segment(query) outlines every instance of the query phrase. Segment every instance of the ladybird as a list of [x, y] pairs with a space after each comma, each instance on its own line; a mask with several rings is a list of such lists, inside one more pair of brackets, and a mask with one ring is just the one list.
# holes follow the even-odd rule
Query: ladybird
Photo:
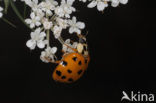
[[88, 64], [90, 60], [89, 55], [87, 58], [83, 58], [85, 57], [81, 54], [77, 53], [70, 53], [65, 55], [64, 55], [62, 59], [54, 71], [52, 76], [55, 81], [66, 83], [71, 83], [77, 81], [84, 73], [88, 66]]
[[78, 44], [77, 45], [76, 49], [73, 48], [67, 45], [65, 45], [73, 50], [73, 52], [69, 53], [65, 53], [62, 58], [59, 62], [58, 65], [54, 71], [52, 75], [52, 77], [55, 81], [65, 83], [72, 83], [76, 81], [81, 78], [85, 71], [87, 70], [89, 62], [90, 62], [90, 57], [88, 52], [88, 48], [86, 47], [88, 47], [86, 42], [81, 42], [86, 40], [82, 38], [82, 36], [78, 38], [80, 39]]

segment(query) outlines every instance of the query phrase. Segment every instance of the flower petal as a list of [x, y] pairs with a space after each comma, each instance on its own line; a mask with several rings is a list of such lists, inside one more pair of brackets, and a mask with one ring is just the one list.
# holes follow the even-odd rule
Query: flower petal
[[128, 0], [120, 0], [118, 1], [122, 4], [127, 4], [128, 2]]
[[52, 54], [55, 54], [57, 51], [57, 47], [53, 47], [51, 50]]
[[77, 24], [76, 24], [78, 28], [83, 29], [85, 28], [85, 24], [82, 22], [77, 22]]
[[30, 48], [31, 49], [35, 49], [36, 46], [36, 42], [33, 40], [28, 40], [26, 44], [26, 46]]
[[37, 46], [42, 49], [43, 47], [44, 49], [45, 45], [44, 41], [40, 40], [41, 41], [37, 41]]
[[89, 4], [88, 5], [87, 7], [89, 8], [92, 8], [96, 6], [97, 5], [97, 1], [93, 1]]
[[98, 2], [97, 7], [97, 8], [99, 11], [103, 11], [105, 7], [105, 6], [104, 2]]

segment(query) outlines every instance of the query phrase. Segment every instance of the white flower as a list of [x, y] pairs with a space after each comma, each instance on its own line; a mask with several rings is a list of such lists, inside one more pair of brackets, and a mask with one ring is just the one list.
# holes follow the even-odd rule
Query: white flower
[[60, 37], [62, 31], [62, 27], [55, 25], [53, 29], [53, 32], [56, 39]]
[[0, 19], [3, 15], [3, 12], [2, 14], [3, 9], [4, 8], [0, 7]]
[[68, 0], [64, 1], [66, 0], [62, 0], [61, 5], [63, 7], [65, 15], [65, 17], [70, 18], [70, 15], [71, 13], [76, 11], [74, 7], [72, 7], [73, 3], [75, 0]]
[[120, 0], [118, 1], [122, 4], [127, 4], [128, 2], [128, 0]]
[[59, 3], [55, 0], [47, 0], [45, 1], [49, 1], [52, 5], [57, 6], [58, 4]]
[[41, 54], [40, 58], [43, 62], [47, 63], [50, 62], [46, 59], [48, 59], [52, 60], [53, 63], [55, 60], [55, 53], [57, 52], [57, 48], [55, 47], [52, 48], [48, 47], [44, 50], [46, 51], [42, 51]]
[[120, 3], [119, 0], [112, 0], [111, 6], [113, 7], [117, 7], [119, 4]]
[[100, 11], [103, 11], [107, 6], [108, 8], [108, 3], [106, 2], [110, 0], [103, 0], [105, 1], [101, 0], [96, 0], [92, 1], [89, 5], [88, 3], [88, 8], [92, 8], [96, 6], [98, 7], [96, 8]]
[[25, 1], [26, 4], [31, 7], [31, 8], [34, 12], [38, 10], [38, 0], [23, 0], [21, 1]]
[[40, 21], [40, 17], [35, 15], [35, 13], [33, 11], [30, 15], [31, 19], [27, 19], [24, 21], [28, 24], [30, 24], [30, 28], [34, 28], [36, 26], [40, 26], [41, 25]]
[[45, 41], [44, 39], [46, 35], [45, 32], [41, 32], [41, 30], [42, 29], [38, 28], [33, 32], [31, 32], [30, 36], [31, 34], [31, 39], [27, 41], [26, 46], [27, 44], [27, 48], [28, 46], [31, 50], [34, 49], [35, 49], [36, 45], [40, 48], [44, 48], [47, 43], [46, 39]]
[[[92, 8], [97, 6], [97, 8], [99, 11], [103, 11], [107, 6], [108, 8], [108, 2], [110, 2], [112, 7], [116, 7], [120, 4], [119, 3], [123, 4], [127, 4], [128, 0], [89, 0], [87, 1], [92, 1], [88, 4], [88, 8]], [[86, 0], [78, 0], [81, 1], [86, 2]]]
[[78, 1], [86, 2], [88, 0], [80, 0]]
[[22, 0], [25, 1], [26, 4], [30, 7], [31, 7], [32, 11], [38, 16], [41, 18], [45, 15], [40, 8], [38, 4], [38, 0]]
[[56, 8], [55, 12], [59, 17], [63, 17], [70, 18], [70, 15], [71, 13], [76, 11], [74, 7], [72, 7], [72, 5], [75, 0], [62, 0], [61, 3], [61, 5]]
[[45, 16], [45, 14], [41, 9], [37, 9], [35, 12], [37, 16], [41, 19]]
[[51, 28], [53, 25], [53, 23], [48, 21], [48, 19], [46, 17], [44, 20], [43, 18], [43, 23], [44, 29], [48, 29], [47, 30]]
[[62, 7], [58, 6], [55, 8], [55, 15], [56, 13], [59, 17], [63, 17], [64, 15], [64, 11]]
[[58, 17], [56, 19], [57, 24], [64, 29], [66, 29], [68, 25], [67, 22], [67, 20], [66, 19], [62, 19]]
[[111, 0], [112, 3], [111, 4], [112, 7], [116, 7], [120, 4], [119, 3], [123, 4], [127, 4], [128, 0]]
[[39, 5], [40, 8], [45, 12], [46, 12], [47, 16], [51, 16], [53, 14], [52, 11], [53, 10], [55, 9], [55, 5], [54, 5], [48, 0], [44, 1], [46, 2], [41, 2]]
[[[62, 50], [67, 53], [70, 53], [74, 51], [70, 48], [76, 49], [74, 48], [76, 48], [78, 43], [76, 42], [75, 41], [72, 45], [70, 42], [71, 42], [70, 39], [67, 39], [65, 42], [64, 46], [63, 44]], [[72, 48], [67, 47], [67, 45], [71, 47]]]
[[69, 26], [70, 24], [69, 33], [71, 34], [75, 32], [78, 34], [81, 34], [81, 29], [84, 29], [85, 28], [85, 24], [82, 22], [77, 22], [76, 17], [73, 17], [72, 20], [68, 20]]

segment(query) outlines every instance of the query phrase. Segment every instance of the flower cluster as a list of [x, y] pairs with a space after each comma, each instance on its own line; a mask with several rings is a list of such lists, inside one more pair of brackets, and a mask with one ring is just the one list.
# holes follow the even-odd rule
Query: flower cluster
[[[30, 34], [30, 40], [28, 40], [26, 44], [29, 49], [33, 50], [37, 47], [41, 49], [45, 49], [41, 52], [41, 56], [40, 57], [42, 61], [47, 63], [49, 62], [48, 59], [49, 59], [54, 62], [57, 58], [58, 57], [54, 55], [57, 51], [57, 47], [51, 47], [50, 42], [49, 43], [50, 39], [51, 36], [58, 40], [62, 43], [62, 51], [64, 51], [66, 53], [72, 52], [72, 49], [68, 48], [68, 46], [73, 47], [71, 48], [76, 48], [78, 43], [76, 42], [71, 43], [70, 39], [68, 39], [65, 41], [63, 40], [61, 35], [63, 30], [67, 30], [69, 33], [70, 34], [77, 34], [77, 35], [81, 34], [81, 32], [85, 27], [85, 23], [78, 20], [77, 20], [76, 16], [74, 16], [70, 15], [74, 12], [76, 12], [76, 7], [75, 9], [74, 4], [76, 0], [61, 0], [61, 2], [59, 2], [55, 0], [19, 0], [21, 1], [31, 8], [30, 17], [29, 17], [24, 20], [25, 22], [32, 30]], [[113, 7], [117, 7], [121, 2], [121, 4], [125, 4], [129, 1], [127, 0], [79, 0], [79, 1], [84, 3], [88, 3], [87, 7], [90, 8], [97, 7], [98, 11], [103, 11], [109, 4]], [[4, 8], [0, 7], [0, 18], [2, 18], [3, 14], [3, 9]], [[17, 0], [13, 0], [14, 2]]]
[[81, 34], [81, 30], [85, 28], [85, 24], [83, 22], [77, 21], [76, 17], [75, 16], [71, 17], [72, 12], [75, 12], [76, 10], [73, 6], [73, 4], [75, 0], [62, 0], [60, 4], [56, 1], [52, 0], [47, 0], [40, 2], [37, 0], [25, 0], [25, 3], [30, 7], [32, 11], [30, 15], [30, 18], [25, 19], [25, 21], [30, 27], [30, 28], [34, 30], [34, 31], [31, 32], [31, 39], [27, 41], [27, 47], [28, 47], [33, 50], [36, 47], [43, 49], [44, 47], [45, 49], [46, 50], [41, 53], [41, 60], [45, 62], [47, 62], [46, 58], [48, 58], [54, 61], [55, 54], [57, 50], [58, 49], [52, 49], [57, 47], [53, 47], [51, 48], [49, 43], [49, 39], [51, 35], [56, 39], [60, 39], [61, 38], [61, 34], [63, 29], [68, 29], [69, 33], [72, 34], [74, 33]]

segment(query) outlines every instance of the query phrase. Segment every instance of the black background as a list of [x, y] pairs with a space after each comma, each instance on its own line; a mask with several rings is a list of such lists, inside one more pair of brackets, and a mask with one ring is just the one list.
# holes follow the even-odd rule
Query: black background
[[88, 70], [85, 74], [80, 80], [73, 84], [62, 84], [56, 83], [51, 79], [51, 74], [56, 65], [50, 64], [42, 63], [39, 58], [40, 54], [40, 50], [31, 51], [26, 47], [25, 43], [30, 37], [30, 30], [26, 27], [19, 21], [15, 15], [12, 10], [9, 10], [10, 15], [4, 17], [10, 18], [10, 20], [17, 25], [16, 29], [8, 25], [1, 20], [0, 21], [0, 81], [0, 103], [24, 103], [22, 102], [31, 103], [41, 102], [44, 103], [119, 103], [122, 95], [123, 90], [129, 93], [132, 91], [146, 93], [156, 93], [155, 77], [155, 73], [154, 69], [156, 69], [155, 63], [156, 55], [156, 36], [155, 25], [156, 25], [154, 16], [156, 8], [152, 1], [142, 0], [129, 0], [129, 3], [126, 5], [121, 5], [117, 8], [110, 7], [105, 10], [104, 14], [98, 12], [96, 8], [92, 9], [87, 9], [85, 4], [79, 3], [77, 5], [79, 12], [75, 13], [78, 17], [78, 19], [85, 22], [87, 27], [86, 27], [89, 32], [88, 36], [87, 36], [90, 49], [91, 61]]

